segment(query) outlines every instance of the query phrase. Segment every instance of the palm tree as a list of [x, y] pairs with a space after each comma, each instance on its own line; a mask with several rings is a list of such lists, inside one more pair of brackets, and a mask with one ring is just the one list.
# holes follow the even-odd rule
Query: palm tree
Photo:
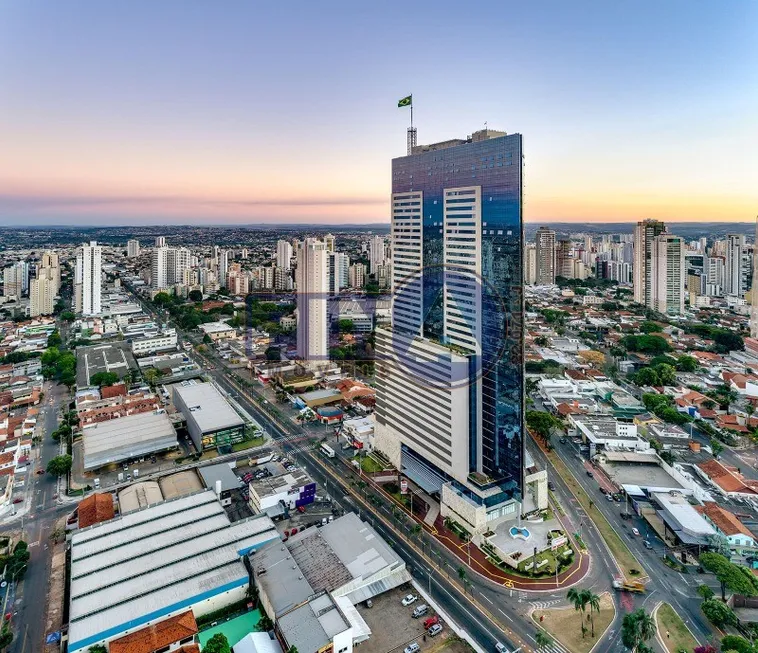
[[653, 618], [642, 609], [639, 609], [631, 613], [625, 615], [622, 625], [622, 641], [625, 646], [636, 653], [651, 650], [644, 643], [655, 635], [656, 627]]
[[466, 572], [463, 566], [459, 566], [457, 572], [460, 579], [464, 584], [466, 580]]
[[582, 617], [580, 621], [582, 636], [584, 637], [586, 630], [584, 623], [584, 613], [586, 604], [586, 600], [584, 594], [584, 590], [578, 590], [575, 588], [570, 588], [567, 594], [567, 599], [574, 604], [572, 605], [576, 611], [581, 611]]
[[596, 610], [599, 614], [600, 608], [600, 597], [596, 594], [595, 594], [590, 590], [583, 590], [583, 592], [586, 592], [586, 604], [589, 608], [590, 612], [589, 614], [591, 623], [591, 635], [594, 639], [594, 613]]
[[535, 635], [535, 639], [538, 649], [551, 646], [553, 642], [552, 638], [543, 631], [539, 630]]

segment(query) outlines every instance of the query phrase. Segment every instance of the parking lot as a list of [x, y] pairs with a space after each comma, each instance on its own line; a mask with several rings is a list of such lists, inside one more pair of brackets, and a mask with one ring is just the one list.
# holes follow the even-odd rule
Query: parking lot
[[426, 602], [421, 597], [409, 607], [402, 606], [402, 599], [409, 593], [415, 593], [411, 585], [407, 584], [376, 597], [372, 601], [374, 607], [368, 608], [363, 602], [356, 606], [361, 616], [371, 629], [372, 634], [369, 640], [360, 644], [361, 653], [380, 653], [401, 652], [411, 643], [416, 642], [422, 651], [431, 651], [440, 648], [452, 631], [441, 621], [443, 631], [436, 637], [425, 636], [424, 621], [434, 616], [435, 612], [429, 605], [429, 611], [422, 617], [416, 619], [412, 617], [413, 610]]

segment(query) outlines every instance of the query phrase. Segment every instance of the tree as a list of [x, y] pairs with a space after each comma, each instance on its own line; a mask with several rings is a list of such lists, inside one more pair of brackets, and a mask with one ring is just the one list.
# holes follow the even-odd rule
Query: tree
[[719, 628], [726, 626], [735, 626], [737, 623], [737, 617], [733, 610], [725, 602], [712, 598], [703, 601], [701, 605], [701, 609], [710, 622]]
[[4, 649], [12, 643], [13, 639], [13, 633], [6, 625], [0, 633], [0, 649]]
[[586, 593], [585, 597], [586, 599], [586, 604], [590, 611], [589, 613], [591, 624], [591, 635], [594, 639], [594, 611], [599, 613], [600, 609], [600, 597], [589, 589], [582, 591]]
[[634, 383], [639, 386], [655, 386], [659, 385], [659, 379], [655, 369], [648, 367], [646, 367], [639, 370], [634, 376]]
[[539, 335], [541, 336], [537, 336], [534, 340], [534, 343], [538, 346], [543, 347], [548, 345], [548, 338], [545, 336]]
[[260, 632], [266, 632], [272, 629], [273, 625], [272, 620], [268, 616], [263, 614], [256, 625], [256, 630]]
[[656, 627], [654, 619], [641, 608], [625, 615], [622, 624], [622, 641], [625, 646], [634, 652], [641, 653], [652, 650], [645, 643], [655, 635]]
[[354, 324], [353, 320], [347, 319], [340, 319], [338, 322], [338, 328], [340, 333], [354, 333]]
[[736, 635], [727, 635], [721, 639], [720, 647], [722, 651], [735, 651], [738, 653], [754, 653], [755, 649], [747, 639]]
[[97, 644], [88, 648], [88, 653], [107, 653], [107, 649], [103, 645], [99, 644]]
[[550, 436], [554, 428], [562, 426], [559, 420], [549, 413], [542, 411], [530, 410], [526, 412], [526, 421], [528, 428], [545, 442], [545, 444], [548, 444]]
[[717, 440], [711, 437], [710, 444], [711, 448], [714, 457], [718, 457], [723, 450], [723, 445]]
[[201, 302], [203, 299], [203, 293], [199, 290], [195, 289], [190, 291], [188, 295], [188, 299], [193, 302]]
[[643, 333], [648, 334], [656, 332], [662, 332], [663, 330], [662, 326], [657, 323], [652, 321], [646, 320], [640, 325], [640, 329]]
[[672, 349], [668, 342], [662, 336], [650, 335], [629, 335], [621, 339], [620, 344], [630, 351], [637, 351], [656, 355], [668, 352]]
[[586, 631], [584, 624], [584, 614], [586, 606], [586, 598], [585, 590], [580, 590], [576, 588], [570, 588], [567, 594], [567, 599], [572, 603], [575, 610], [581, 613], [580, 623], [582, 636], [584, 638]]
[[697, 593], [704, 599], [709, 599], [714, 596], [714, 592], [708, 585], [702, 584], [697, 587]]
[[59, 476], [67, 474], [71, 470], [72, 464], [72, 457], [69, 455], [62, 455], [52, 458], [47, 465], [46, 470], [49, 474]]
[[699, 560], [701, 566], [715, 574], [721, 585], [722, 602], [726, 600], [726, 588], [735, 593], [750, 596], [758, 596], [758, 580], [745, 568], [730, 562], [724, 555], [708, 552], [700, 555]]
[[697, 359], [691, 356], [687, 355], [682, 355], [677, 359], [676, 366], [679, 371], [686, 372], [695, 372], [698, 368], [698, 364]]
[[664, 363], [656, 366], [655, 371], [658, 376], [660, 385], [674, 385], [676, 382], [676, 369], [672, 366]]
[[539, 630], [535, 635], [535, 639], [538, 649], [551, 646], [553, 642], [552, 638], [543, 631]]
[[65, 311], [60, 314], [60, 319], [63, 321], [68, 322], [72, 322], [74, 321], [76, 317], [74, 312], [70, 311]]
[[298, 649], [293, 645], [291, 645], [287, 651], [287, 653], [298, 653]]
[[173, 300], [172, 299], [171, 295], [165, 292], [158, 292], [153, 298], [153, 304], [158, 307], [163, 307], [171, 304]]
[[266, 359], [270, 361], [279, 361], [281, 358], [281, 350], [277, 347], [268, 347], [265, 352]]
[[91, 385], [95, 385], [101, 387], [115, 385], [119, 380], [119, 375], [113, 372], [103, 371], [93, 374], [90, 378]]
[[58, 347], [62, 344], [62, 340], [60, 335], [58, 331], [53, 331], [48, 338], [47, 343], [47, 347]]
[[5, 578], [8, 582], [21, 580], [26, 572], [30, 556], [28, 549], [28, 545], [24, 540], [19, 540], [16, 544], [11, 555], [6, 560], [5, 566], [6, 570]]
[[231, 653], [231, 648], [227, 638], [223, 633], [217, 633], [208, 641], [203, 649], [203, 653]]
[[463, 566], [459, 566], [457, 570], [458, 575], [463, 584], [465, 585], [467, 578], [466, 570]]
[[715, 333], [713, 338], [719, 350], [725, 353], [735, 350], [744, 350], [744, 340], [740, 334], [726, 329], [720, 329]]

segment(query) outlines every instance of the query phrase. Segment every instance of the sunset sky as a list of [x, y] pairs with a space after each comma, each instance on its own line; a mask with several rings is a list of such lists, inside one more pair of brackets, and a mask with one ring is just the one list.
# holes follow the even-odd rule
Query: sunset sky
[[412, 92], [420, 143], [464, 136], [485, 126], [524, 134], [526, 221], [626, 222], [649, 217], [666, 220], [749, 221], [758, 213], [758, 2], [697, 0], [489, 2], [280, 2], [173, 0], [0, 0], [0, 224], [315, 223], [388, 222], [390, 158], [404, 154], [408, 111], [396, 107], [398, 99]]

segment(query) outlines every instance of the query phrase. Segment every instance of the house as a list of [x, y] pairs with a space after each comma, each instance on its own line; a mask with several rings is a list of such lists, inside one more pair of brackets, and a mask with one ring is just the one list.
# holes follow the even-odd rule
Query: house
[[758, 546], [755, 535], [739, 520], [735, 514], [713, 502], [706, 502], [701, 506], [696, 506], [696, 509], [704, 518], [718, 533], [726, 538], [732, 550], [738, 555], [744, 555], [755, 552]]
[[737, 497], [758, 497], [758, 481], [749, 480], [744, 478], [735, 467], [725, 465], [714, 459], [693, 465], [695, 472], [704, 480], [712, 485], [722, 496]]

